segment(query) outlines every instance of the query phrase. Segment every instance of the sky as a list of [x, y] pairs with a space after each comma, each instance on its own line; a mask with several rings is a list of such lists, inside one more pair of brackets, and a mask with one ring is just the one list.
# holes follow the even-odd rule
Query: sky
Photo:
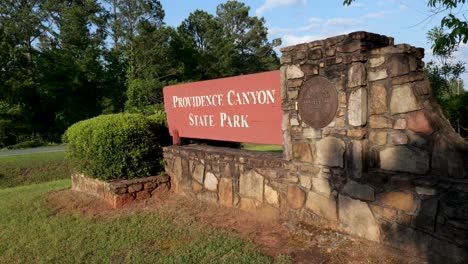
[[[388, 36], [394, 37], [396, 44], [404, 43], [425, 49], [425, 62], [433, 59], [431, 52], [431, 46], [426, 37], [428, 31], [439, 24], [443, 14], [433, 15], [425, 0], [358, 0], [350, 6], [344, 6], [342, 0], [247, 0], [243, 2], [250, 7], [250, 16], [264, 17], [269, 39], [281, 38], [283, 47], [316, 40], [357, 31], [367, 31]], [[214, 0], [160, 0], [166, 13], [165, 20], [166, 24], [176, 27], [195, 10], [203, 10], [215, 15], [216, 6], [226, 1]], [[455, 55], [457, 60], [468, 62], [468, 45], [462, 45]], [[464, 83], [468, 85], [468, 72], [462, 76]], [[278, 56], [282, 56], [278, 48], [277, 50]]]

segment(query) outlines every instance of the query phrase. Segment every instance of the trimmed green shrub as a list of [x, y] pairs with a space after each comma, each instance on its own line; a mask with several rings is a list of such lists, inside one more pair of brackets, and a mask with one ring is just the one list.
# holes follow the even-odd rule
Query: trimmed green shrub
[[162, 146], [170, 144], [170, 138], [165, 123], [165, 115], [153, 116], [149, 118], [139, 114], [120, 113], [120, 114], [103, 115], [76, 123], [66, 130], [63, 140], [68, 143], [67, 156], [73, 168], [90, 177], [105, 180], [137, 178], [158, 175], [162, 170]]

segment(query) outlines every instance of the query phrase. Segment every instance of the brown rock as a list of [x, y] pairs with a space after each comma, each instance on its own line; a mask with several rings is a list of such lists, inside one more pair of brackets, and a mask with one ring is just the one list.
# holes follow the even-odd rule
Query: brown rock
[[372, 144], [379, 145], [385, 145], [387, 142], [387, 132], [371, 132], [369, 135], [369, 139]]
[[138, 200], [142, 200], [149, 199], [151, 196], [151, 194], [149, 190], [145, 190], [138, 192], [136, 195], [136, 199]]
[[380, 241], [380, 227], [373, 215], [367, 203], [357, 200], [351, 198], [343, 195], [339, 195], [339, 200], [338, 204], [339, 210], [339, 219], [342, 223], [345, 230], [348, 232], [370, 240], [376, 241]]
[[304, 51], [298, 51], [296, 54], [296, 59], [301, 60], [306, 58], [306, 52]]
[[233, 203], [233, 195], [232, 180], [227, 178], [222, 178], [219, 183], [219, 200], [221, 205], [227, 207], [232, 207]]
[[320, 60], [322, 57], [322, 50], [319, 48], [315, 49], [309, 50], [308, 55], [308, 59], [313, 60]]
[[312, 184], [312, 178], [309, 176], [302, 176], [301, 174], [300, 179], [300, 185], [307, 190], [309, 190], [311, 188]]
[[372, 85], [370, 90], [369, 107], [369, 111], [371, 115], [376, 114], [382, 114], [387, 112], [388, 111], [387, 104], [387, 93], [385, 88], [384, 85], [380, 84], [375, 84], [373, 85]]
[[361, 184], [353, 181], [350, 181], [346, 183], [346, 184], [343, 188], [342, 192], [347, 195], [353, 198], [355, 198], [361, 200], [370, 201], [374, 201], [375, 199], [375, 189], [370, 186]]
[[352, 88], [354, 87], [361, 86], [366, 84], [366, 70], [363, 63], [353, 63], [348, 72], [348, 87]]
[[361, 140], [353, 140], [349, 146], [348, 151], [346, 154], [348, 162], [348, 164], [347, 168], [350, 176], [354, 177], [355, 178], [361, 178], [364, 166], [365, 160], [364, 161], [365, 153], [365, 152], [367, 148], [367, 141]]
[[392, 144], [395, 145], [404, 145], [408, 143], [408, 139], [407, 135], [402, 132], [400, 132], [394, 131], [396, 132], [392, 132], [391, 135]]
[[200, 200], [205, 201], [211, 203], [218, 203], [218, 198], [217, 193], [213, 192], [205, 191], [206, 192], [201, 192], [197, 194], [197, 198]]
[[397, 211], [392, 209], [387, 208], [376, 205], [371, 205], [371, 208], [374, 214], [378, 217], [393, 221], [395, 221], [397, 217]]
[[290, 172], [286, 175], [283, 175], [285, 176], [279, 178], [280, 182], [285, 183], [297, 183], [298, 181], [298, 177], [296, 173]]
[[288, 65], [290, 66], [286, 66], [286, 75], [287, 79], [293, 79], [300, 78], [304, 77], [304, 73], [301, 70], [297, 65]]
[[382, 69], [382, 70], [373, 71], [369, 71], [368, 74], [368, 80], [371, 81], [375, 81], [384, 79], [388, 77], [388, 75], [386, 69]]
[[396, 192], [389, 192], [384, 194], [380, 197], [378, 199], [379, 202], [389, 207], [396, 208], [394, 209], [402, 210], [408, 213], [414, 213], [415, 210], [417, 206], [416, 200], [412, 193]]
[[303, 128], [302, 134], [303, 132], [303, 137], [309, 139], [318, 139], [322, 137], [322, 131], [321, 129], [313, 128]]
[[305, 199], [305, 194], [303, 190], [296, 186], [288, 186], [287, 201], [289, 209], [290, 208], [295, 209], [299, 209], [303, 207]]
[[307, 65], [303, 65], [301, 69], [307, 76], [314, 75], [318, 75], [319, 73], [319, 67], [318, 65], [314, 65], [306, 64]]
[[406, 119], [399, 119], [397, 120], [396, 120], [394, 125], [393, 128], [398, 130], [402, 130], [406, 129], [407, 125]]
[[261, 208], [262, 204], [260, 201], [254, 199], [242, 197], [240, 201], [240, 207], [242, 210], [249, 211], [254, 211], [258, 209], [259, 208]]
[[380, 151], [379, 155], [380, 163], [380, 167], [385, 170], [392, 171], [400, 171], [413, 173], [420, 174], [425, 174], [429, 169], [429, 156], [427, 152], [421, 150], [408, 148], [405, 146], [397, 146], [393, 147], [386, 148]]
[[331, 193], [331, 187], [328, 179], [324, 178], [313, 178], [312, 181], [312, 186], [315, 191], [324, 195], [329, 196]]
[[297, 99], [298, 95], [298, 91], [296, 90], [291, 90], [289, 91], [288, 92], [288, 96], [289, 100], [293, 100]]
[[419, 109], [416, 98], [412, 92], [412, 88], [410, 84], [406, 84], [402, 85], [398, 85], [393, 87], [393, 89], [390, 104], [391, 113], [394, 114], [404, 113], [412, 111]]
[[423, 111], [419, 111], [417, 112], [409, 115], [407, 119], [408, 127], [408, 129], [418, 133], [422, 133], [427, 135], [431, 135], [434, 131], [429, 122], [426, 116]]
[[330, 47], [329, 46], [326, 50], [326, 55], [330, 57], [331, 56], [335, 56], [336, 52], [336, 48]]
[[369, 119], [369, 126], [372, 128], [392, 128], [392, 120], [384, 116], [375, 115], [371, 115]]
[[364, 138], [367, 132], [366, 130], [362, 129], [351, 129], [347, 131], [347, 136], [350, 137], [360, 139]]
[[347, 40], [337, 47], [337, 51], [339, 52], [348, 53], [356, 51], [361, 49], [361, 45], [362, 45], [361, 41], [357, 40]]
[[416, 96], [420, 96], [430, 94], [431, 88], [431, 86], [429, 81], [426, 77], [423, 81], [415, 82], [413, 85], [413, 91]]
[[410, 70], [409, 67], [409, 60], [407, 55], [405, 54], [393, 54], [387, 61], [387, 71], [390, 77], [394, 77], [402, 75], [408, 74]]
[[312, 152], [312, 150], [313, 146], [312, 146], [308, 143], [297, 143], [293, 145], [293, 155], [294, 159], [305, 162], [310, 162], [310, 163], [314, 162], [314, 156]]
[[385, 57], [383, 56], [379, 56], [381, 57], [377, 57], [369, 59], [370, 67], [377, 67], [381, 65], [385, 62]]
[[319, 164], [334, 167], [343, 167], [343, 156], [345, 148], [345, 143], [340, 139], [332, 137], [327, 137], [320, 140], [317, 145], [317, 159]]
[[346, 93], [342, 92], [341, 93], [340, 91], [339, 96], [340, 105], [346, 105], [347, 101], [347, 98]]
[[294, 88], [298, 87], [302, 85], [303, 81], [302, 79], [296, 79], [294, 80], [288, 80], [288, 87], [290, 88]]
[[267, 203], [272, 205], [276, 207], [279, 207], [279, 197], [278, 192], [271, 187], [267, 185], [265, 185], [265, 200]]
[[310, 210], [316, 214], [325, 218], [332, 221], [337, 221], [338, 219], [336, 204], [336, 200], [333, 197], [327, 198], [313, 192], [309, 192], [307, 197], [307, 201], [306, 202], [305, 207]]
[[119, 208], [133, 201], [134, 199], [134, 198], [131, 194], [127, 193], [126, 194], [120, 195], [113, 195], [111, 199], [110, 198], [110, 203], [113, 208]]
[[202, 185], [196, 181], [192, 181], [192, 190], [195, 192], [197, 192], [203, 189], [203, 185]]
[[351, 92], [348, 103], [348, 121], [350, 125], [355, 126], [362, 126], [366, 124], [367, 120], [367, 89], [361, 88]]
[[131, 185], [128, 188], [128, 192], [131, 193], [138, 192], [142, 190], [143, 190], [143, 184], [139, 183], [135, 183]]
[[264, 179], [264, 177], [253, 170], [249, 170], [251, 171], [241, 173], [239, 183], [239, 192], [242, 198], [246, 197], [247, 198], [252, 198], [257, 200], [261, 202], [263, 201]]
[[154, 189], [157, 185], [157, 183], [153, 182], [148, 182], [144, 184], [144, 189], [147, 190], [149, 189], [150, 190]]
[[217, 191], [218, 184], [218, 180], [214, 174], [210, 172], [209, 171], [206, 175], [204, 185], [205, 188], [211, 191]]

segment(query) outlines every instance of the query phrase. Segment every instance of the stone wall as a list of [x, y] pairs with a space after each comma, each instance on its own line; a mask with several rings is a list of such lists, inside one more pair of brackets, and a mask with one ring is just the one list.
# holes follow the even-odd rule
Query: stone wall
[[283, 106], [283, 156], [273, 153], [255, 154], [237, 150], [197, 146], [172, 146], [164, 149], [167, 173], [171, 175], [177, 191], [206, 200], [244, 209], [265, 208], [276, 211], [287, 217], [304, 221], [317, 217], [328, 222], [327, 226], [372, 240], [394, 245], [401, 248], [414, 248], [429, 256], [436, 255], [460, 262], [467, 260], [468, 240], [468, 144], [455, 133], [431, 95], [430, 85], [423, 69], [423, 50], [404, 44], [394, 46], [392, 38], [365, 32], [357, 32], [349, 34], [281, 49], [281, 79]]
[[94, 195], [102, 199], [114, 208], [119, 208], [135, 200], [144, 200], [149, 198], [159, 192], [163, 192], [170, 189], [170, 178], [167, 176], [156, 176], [136, 179], [107, 182], [87, 177], [83, 174], [75, 173], [71, 175], [72, 186], [72, 190], [84, 192]]

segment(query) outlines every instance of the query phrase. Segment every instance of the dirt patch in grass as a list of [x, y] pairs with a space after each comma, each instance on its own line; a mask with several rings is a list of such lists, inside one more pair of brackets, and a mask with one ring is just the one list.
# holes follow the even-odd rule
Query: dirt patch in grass
[[170, 192], [161, 193], [151, 199], [130, 204], [120, 209], [112, 209], [96, 197], [80, 192], [69, 190], [50, 192], [47, 199], [48, 205], [58, 213], [71, 214], [80, 214], [86, 217], [113, 217], [130, 213], [147, 212], [157, 212], [171, 218], [176, 219], [182, 215], [200, 223], [224, 229], [234, 230], [244, 239], [251, 241], [260, 246], [262, 252], [273, 257], [282, 255], [296, 263], [421, 263], [425, 261], [420, 257], [369, 241], [356, 238], [333, 231], [324, 229], [317, 226], [285, 222], [277, 216], [266, 217], [262, 214], [255, 213], [226, 208], [177, 195]]

